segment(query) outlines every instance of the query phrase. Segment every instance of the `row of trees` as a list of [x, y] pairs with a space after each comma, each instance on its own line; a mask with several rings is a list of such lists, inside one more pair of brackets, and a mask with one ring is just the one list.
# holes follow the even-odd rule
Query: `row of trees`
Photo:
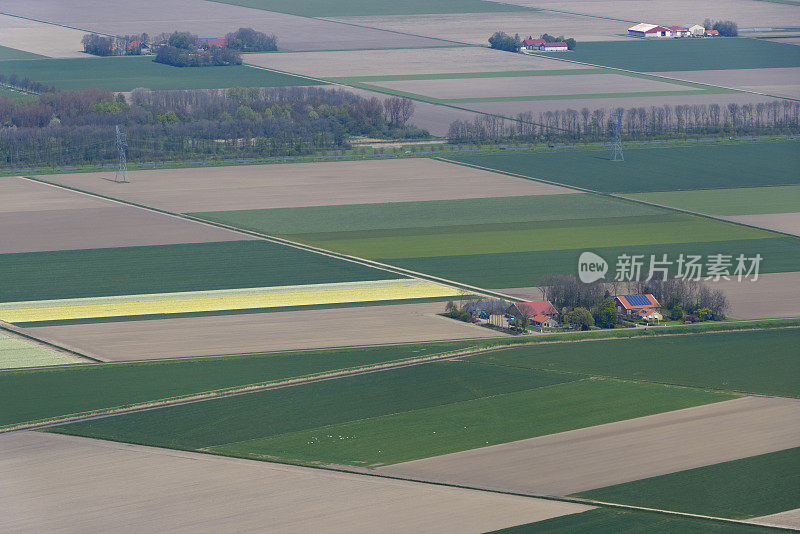
[[11, 86], [28, 91], [38, 93], [55, 91], [55, 88], [39, 82], [33, 81], [26, 77], [21, 77], [13, 73], [8, 75], [0, 73], [0, 84], [10, 85]]
[[273, 34], [268, 35], [263, 32], [259, 32], [251, 28], [241, 28], [234, 32], [226, 34], [227, 47], [235, 49], [244, 52], [256, 52], [275, 51], [278, 49], [277, 44], [277, 36]]
[[[733, 135], [790, 134], [800, 133], [800, 102], [785, 100], [742, 104], [709, 104], [618, 108], [622, 113], [623, 134], [627, 139], [640, 140], [679, 138], [689, 135]], [[451, 123], [448, 134], [449, 141], [456, 143], [480, 143], [507, 140], [542, 141], [603, 141], [614, 135], [609, 112], [602, 108], [591, 110], [585, 107], [580, 110], [571, 109], [540, 112], [536, 118], [532, 112], [519, 113], [515, 120], [494, 116], [481, 115], [472, 121], [457, 120]]]
[[135, 89], [128, 100], [107, 90], [63, 91], [43, 94], [21, 101], [0, 96], [0, 166], [25, 168], [67, 165], [89, 165], [114, 161], [116, 154], [114, 143], [114, 125], [121, 124], [127, 130], [129, 149], [128, 158], [131, 162], [199, 160], [225, 158], [291, 156], [349, 147], [348, 140], [352, 135], [385, 138], [420, 137], [428, 133], [404, 124], [413, 111], [413, 104], [403, 103], [406, 114], [399, 119], [376, 98], [364, 98], [346, 91], [324, 88], [287, 87], [216, 90], [155, 91]]
[[108, 36], [91, 33], [83, 36], [82, 43], [85, 53], [100, 56], [127, 55], [141, 55], [144, 47], [148, 45], [149, 36], [145, 33], [132, 35], [118, 36]]
[[736, 22], [728, 20], [722, 21], [712, 21], [711, 19], [705, 18], [704, 25], [705, 29], [710, 30], [717, 30], [720, 36], [733, 37], [738, 37], [738, 26]]

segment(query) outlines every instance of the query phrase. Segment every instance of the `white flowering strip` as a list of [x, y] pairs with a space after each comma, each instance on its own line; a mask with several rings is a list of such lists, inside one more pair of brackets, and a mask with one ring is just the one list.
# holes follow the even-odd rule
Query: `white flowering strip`
[[27, 367], [32, 367], [80, 363], [79, 359], [12, 337], [0, 334], [0, 369], [5, 369]]
[[80, 319], [161, 314], [189, 313], [246, 309], [304, 306], [445, 297], [460, 295], [459, 290], [431, 282], [414, 279], [389, 280], [303, 285], [175, 293], [21, 302], [0, 304], [0, 319], [11, 323], [22, 322]]

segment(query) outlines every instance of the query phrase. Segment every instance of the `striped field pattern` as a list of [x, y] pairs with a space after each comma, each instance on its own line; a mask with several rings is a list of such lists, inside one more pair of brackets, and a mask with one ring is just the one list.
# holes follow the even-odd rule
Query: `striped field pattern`
[[139, 295], [7, 303], [0, 305], [0, 320], [12, 323], [100, 318], [160, 314], [170, 314], [301, 306], [445, 297], [460, 295], [459, 291], [453, 288], [421, 280], [411, 279], [387, 280], [287, 286], [276, 287]]

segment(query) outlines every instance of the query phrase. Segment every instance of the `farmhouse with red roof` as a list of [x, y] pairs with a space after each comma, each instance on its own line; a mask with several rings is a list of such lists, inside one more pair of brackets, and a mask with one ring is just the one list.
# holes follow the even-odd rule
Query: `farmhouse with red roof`
[[615, 297], [615, 304], [617, 311], [621, 314], [649, 320], [659, 320], [663, 318], [657, 310], [661, 305], [652, 294], [641, 294], [639, 295], [624, 295]]
[[534, 39], [530, 37], [522, 41], [522, 48], [528, 50], [540, 50], [541, 46], [547, 42], [543, 39]]
[[555, 318], [558, 314], [557, 310], [548, 299], [541, 301], [518, 302], [511, 305], [506, 312], [506, 315], [518, 318], [528, 317], [533, 327], [548, 327], [552, 328], [558, 326], [558, 322]]

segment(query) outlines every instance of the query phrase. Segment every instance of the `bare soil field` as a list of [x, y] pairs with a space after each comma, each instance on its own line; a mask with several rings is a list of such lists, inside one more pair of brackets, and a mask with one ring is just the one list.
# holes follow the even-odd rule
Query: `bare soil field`
[[794, 447], [800, 444], [800, 399], [745, 397], [738, 399], [519, 441], [377, 468], [383, 474], [412, 477], [417, 479], [524, 493], [563, 495]]
[[109, 180], [114, 173], [61, 174], [43, 177], [47, 180], [120, 199], [175, 212], [193, 212], [392, 202], [569, 193], [573, 190], [425, 158], [406, 159], [240, 166], [161, 170], [129, 171], [130, 183], [121, 186]]
[[520, 70], [556, 70], [586, 68], [582, 65], [556, 61], [546, 58], [516, 54], [478, 47], [453, 47], [455, 48], [340, 51], [328, 51], [312, 53], [272, 54], [249, 54], [244, 59], [245, 63], [292, 73], [317, 77], [342, 77], [428, 74], [475, 72], [494, 72]]
[[[441, 137], [447, 137], [451, 123], [457, 120], [468, 121], [472, 121], [480, 115], [477, 113], [448, 106], [437, 105], [419, 101], [414, 102], [415, 109], [414, 113], [408, 123], [428, 131], [431, 135]], [[342, 86], [341, 88], [366, 98], [377, 98], [383, 101], [393, 96], [389, 94], [381, 93], [350, 87]]]
[[[18, 178], [1, 178], [3, 186], [3, 206], [0, 210], [0, 254], [125, 246], [156, 245], [241, 240], [254, 238], [234, 232], [85, 196]], [[6, 185], [10, 194], [6, 195]]]
[[800, 6], [778, 3], [747, 0], [719, 0], [701, 3], [691, 0], [673, 0], [663, 1], [641, 0], [627, 0], [623, 2], [609, 2], [605, 0], [577, 0], [566, 5], [559, 0], [508, 0], [509, 4], [560, 11], [620, 19], [623, 30], [628, 28], [627, 22], [635, 23], [645, 21], [663, 25], [702, 24], [704, 19], [737, 21], [740, 28], [757, 27], [786, 27], [789, 21], [796, 21], [800, 15]]
[[672, 105], [718, 104], [722, 107], [730, 103], [742, 104], [775, 101], [773, 98], [747, 93], [711, 94], [704, 93], [693, 95], [633, 96], [617, 98], [596, 98], [531, 101], [493, 102], [458, 104], [462, 107], [484, 113], [493, 113], [509, 117], [516, 117], [519, 113], [531, 111], [534, 115], [534, 120], [538, 119], [538, 114], [542, 112], [571, 109], [580, 110], [585, 107], [591, 110], [603, 109], [607, 115], [610, 107], [622, 107], [627, 108]]
[[795, 235], [800, 236], [800, 212], [795, 212], [791, 213], [763, 214], [728, 216], [720, 218], [732, 221]]
[[86, 57], [82, 50], [81, 39], [87, 32], [4, 15], [0, 15], [0, 45], [55, 58]]
[[784, 528], [788, 528], [796, 530], [800, 530], [800, 508], [787, 511], [768, 515], [745, 520], [745, 522], [768, 526], [775, 526]]
[[324, 309], [153, 320], [38, 327], [24, 330], [37, 337], [62, 342], [82, 352], [105, 360], [116, 361], [290, 350], [376, 344], [476, 338], [505, 336], [496, 331], [438, 316], [444, 310], [444, 302]]
[[203, 36], [221, 36], [244, 26], [278, 36], [278, 47], [287, 50], [319, 50], [432, 46], [453, 44], [444, 41], [342, 24], [321, 20], [202, 0], [145, 0], [117, 5], [97, 0], [77, 2], [64, 2], [60, 0], [41, 0], [33, 3], [28, 0], [3, 0], [4, 13], [62, 25], [89, 31], [120, 35], [146, 32], [152, 36], [163, 32], [188, 31]]
[[710, 84], [792, 98], [800, 98], [800, 68], [796, 67], [789, 68], [735, 69], [700, 71], [684, 71], [662, 72], [657, 74], [681, 80]]
[[479, 45], [486, 45], [489, 36], [500, 29], [511, 35], [518, 33], [524, 38], [534, 33], [536, 37], [545, 32], [555, 35], [571, 36], [580, 42], [618, 40], [627, 39], [626, 27], [615, 21], [575, 15], [539, 11], [541, 12], [529, 12], [442, 14], [374, 16], [333, 18], [326, 19], [370, 27]]
[[575, 76], [571, 76], [567, 79], [563, 76], [510, 77], [500, 79], [484, 78], [372, 82], [377, 86], [442, 99], [498, 97], [511, 97], [557, 95], [574, 95], [598, 93], [622, 93], [656, 91], [678, 91], [692, 88], [653, 80], [614, 74], [586, 74]]
[[478, 533], [590, 510], [588, 506], [437, 486], [277, 464], [35, 432], [0, 435], [0, 469], [4, 475], [0, 481], [0, 530], [7, 532], [264, 532], [298, 533], [317, 532], [409, 532]]
[[[800, 272], [787, 272], [785, 273], [774, 273], [760, 274], [757, 281], [737, 281], [734, 277], [730, 280], [721, 280], [717, 282], [705, 282], [711, 287], [723, 290], [730, 304], [729, 316], [736, 319], [751, 319], [793, 317], [800, 317]], [[542, 298], [540, 289], [535, 287], [497, 289], [497, 291], [520, 298], [531, 300], [538, 300]]]

